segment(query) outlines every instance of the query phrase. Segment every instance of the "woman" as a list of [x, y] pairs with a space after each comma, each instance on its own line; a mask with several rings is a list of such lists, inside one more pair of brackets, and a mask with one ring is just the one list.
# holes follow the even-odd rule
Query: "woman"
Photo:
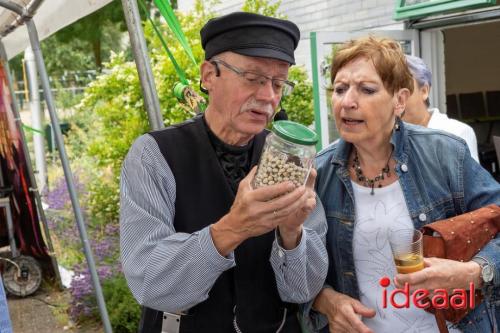
[[468, 125], [455, 119], [448, 118], [446, 114], [442, 113], [436, 108], [429, 109], [430, 104], [429, 99], [432, 77], [432, 73], [422, 59], [416, 56], [406, 55], [407, 63], [413, 77], [414, 91], [407, 101], [405, 111], [402, 119], [406, 122], [434, 129], [442, 130], [453, 134], [465, 140], [473, 158], [479, 162], [476, 136], [474, 130]]
[[[404, 123], [400, 119], [413, 88], [413, 81], [399, 44], [392, 40], [369, 37], [349, 42], [336, 53], [331, 72], [333, 88], [332, 103], [334, 116], [341, 139], [321, 152], [317, 158], [317, 191], [327, 214], [328, 222], [327, 246], [329, 253], [330, 265], [326, 285], [312, 304], [311, 318], [316, 330], [329, 324], [329, 332], [438, 332], [434, 316], [418, 308], [400, 309], [383, 306], [380, 279], [387, 276], [393, 281], [387, 290], [403, 286], [406, 281], [414, 288], [437, 289], [467, 288], [471, 280], [478, 286], [488, 287], [482, 279], [480, 264], [474, 262], [457, 262], [438, 258], [425, 259], [425, 268], [419, 272], [397, 276], [387, 238], [388, 230], [413, 227], [418, 229], [431, 222], [479, 208], [491, 203], [500, 203], [500, 185], [473, 160], [464, 141], [450, 134]], [[451, 332], [492, 332], [495, 318], [494, 310], [483, 302]], [[477, 254], [495, 269], [495, 278], [489, 284], [499, 290], [500, 278], [500, 241], [497, 236]]]

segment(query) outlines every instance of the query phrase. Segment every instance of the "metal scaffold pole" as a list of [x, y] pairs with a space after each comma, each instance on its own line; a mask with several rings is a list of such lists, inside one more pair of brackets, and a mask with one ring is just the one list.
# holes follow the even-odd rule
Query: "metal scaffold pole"
[[59, 121], [57, 115], [48, 77], [42, 55], [37, 33], [36, 28], [32, 20], [29, 20], [25, 23], [28, 30], [32, 49], [34, 54], [42, 85], [45, 99], [50, 116], [56, 144], [58, 149], [68, 188], [79, 232], [88, 266], [91, 276], [96, 297], [104, 328], [106, 333], [111, 333], [112, 331], [101, 287], [87, 233], [75, 185], [72, 171], [69, 162], [65, 148]]
[[164, 127], [160, 106], [149, 57], [145, 39], [138, 7], [136, 0], [122, 0], [122, 4], [131, 42], [131, 46], [138, 72], [144, 99], [144, 103], [148, 116], [151, 129], [156, 130]]

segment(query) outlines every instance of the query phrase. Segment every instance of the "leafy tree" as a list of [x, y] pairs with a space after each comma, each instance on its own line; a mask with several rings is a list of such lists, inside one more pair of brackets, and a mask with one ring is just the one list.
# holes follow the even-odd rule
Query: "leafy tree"
[[114, 0], [109, 4], [59, 31], [56, 35], [57, 40], [62, 43], [69, 44], [72, 40], [77, 39], [91, 48], [94, 58], [95, 66], [98, 70], [102, 67], [103, 51], [109, 53], [110, 50], [119, 48], [120, 38], [120, 32], [125, 31], [126, 29], [122, 6], [120, 0]]
[[247, 12], [256, 13], [268, 16], [279, 18], [286, 18], [286, 16], [278, 12], [278, 10], [281, 4], [281, 0], [275, 1], [275, 3], [271, 4], [266, 0], [246, 0], [242, 7], [242, 11]]
[[78, 38], [70, 39], [66, 44], [59, 41], [57, 34], [56, 34], [49, 37], [42, 42], [41, 46], [45, 64], [49, 75], [61, 75], [66, 71], [74, 71], [78, 72], [95, 69], [94, 60], [91, 54], [87, 50], [87, 44]]

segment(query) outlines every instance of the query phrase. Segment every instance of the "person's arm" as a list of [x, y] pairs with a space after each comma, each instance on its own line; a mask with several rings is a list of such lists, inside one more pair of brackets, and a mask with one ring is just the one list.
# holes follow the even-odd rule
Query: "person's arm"
[[188, 309], [208, 298], [208, 294], [219, 275], [235, 265], [232, 251], [226, 258], [219, 254], [212, 241], [208, 227], [191, 234], [176, 232], [173, 225], [175, 210], [175, 180], [171, 171], [153, 138], [145, 134], [135, 142], [124, 161], [121, 177], [120, 228], [121, 262], [128, 284], [134, 296], [140, 304], [162, 311], [177, 312]]
[[464, 129], [462, 135], [459, 137], [462, 137], [466, 142], [470, 151], [470, 153], [472, 157], [475, 161], [479, 163], [478, 150], [478, 146], [476, 136], [474, 131], [471, 127], [467, 125]]
[[[471, 211], [492, 204], [500, 205], [500, 184], [483, 168], [466, 155], [464, 158], [463, 167], [464, 173], [463, 178], [464, 204], [466, 212]], [[497, 234], [496, 238], [492, 240], [478, 252], [475, 256], [487, 261], [490, 266], [494, 268], [494, 279], [492, 285], [497, 288], [500, 287], [500, 250], [500, 234]]]
[[298, 244], [295, 248], [288, 250], [284, 248], [277, 230], [277, 237], [273, 245], [270, 260], [276, 277], [277, 285], [280, 296], [283, 301], [297, 303], [304, 303], [309, 301], [314, 298], [321, 289], [324, 283], [328, 269], [328, 256], [325, 246], [325, 240], [327, 228], [325, 213], [319, 198], [316, 198], [316, 206], [304, 223], [302, 230], [301, 237]]
[[[479, 264], [473, 261], [463, 262], [437, 258], [424, 258], [425, 268], [418, 272], [407, 274], [398, 274], [395, 278], [395, 287], [402, 288], [407, 282], [415, 289], [423, 288], [430, 290], [441, 288], [449, 290], [458, 289], [467, 289], [470, 282], [474, 282], [476, 287], [482, 287], [481, 270]], [[461, 176], [463, 181], [450, 183], [457, 184], [456, 188], [452, 188], [452, 193], [464, 193], [458, 197], [458, 204], [462, 212], [469, 212], [491, 204], [500, 204], [500, 184], [483, 168], [473, 160], [466, 144], [462, 144], [457, 154], [457, 162], [451, 166], [456, 167], [463, 172]], [[474, 256], [487, 262], [494, 270], [494, 278], [491, 286], [498, 288], [500, 284], [500, 250], [500, 234], [489, 242]], [[456, 171], [449, 171], [449, 175], [455, 175]]]

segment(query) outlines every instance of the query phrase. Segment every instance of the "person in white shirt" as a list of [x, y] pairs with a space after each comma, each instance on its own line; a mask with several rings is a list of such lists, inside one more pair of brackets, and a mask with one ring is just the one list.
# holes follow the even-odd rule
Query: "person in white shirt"
[[454, 119], [449, 118], [446, 114], [442, 113], [436, 108], [429, 108], [429, 96], [432, 78], [432, 73], [420, 57], [406, 55], [407, 64], [414, 78], [414, 90], [407, 102], [405, 111], [402, 119], [406, 122], [434, 129], [442, 130], [455, 135], [465, 140], [472, 156], [475, 160], [479, 162], [476, 136], [473, 129], [469, 125]]

